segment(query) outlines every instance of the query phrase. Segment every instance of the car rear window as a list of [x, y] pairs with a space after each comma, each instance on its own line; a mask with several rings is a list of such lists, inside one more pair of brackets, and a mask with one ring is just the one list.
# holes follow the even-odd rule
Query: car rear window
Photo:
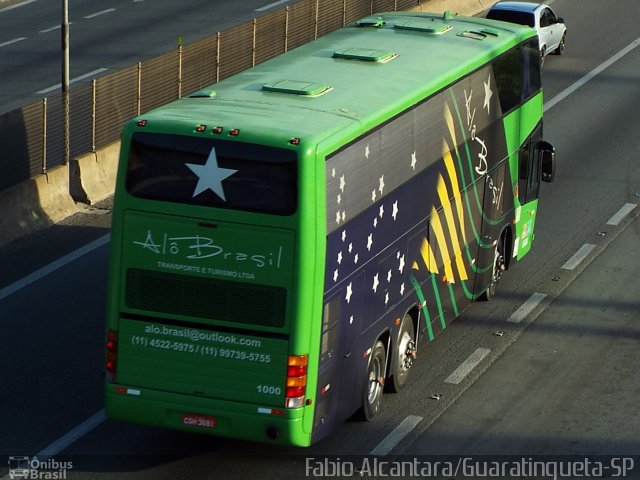
[[533, 13], [521, 12], [517, 11], [494, 9], [487, 14], [487, 18], [497, 20], [529, 26], [534, 28], [534, 17]]

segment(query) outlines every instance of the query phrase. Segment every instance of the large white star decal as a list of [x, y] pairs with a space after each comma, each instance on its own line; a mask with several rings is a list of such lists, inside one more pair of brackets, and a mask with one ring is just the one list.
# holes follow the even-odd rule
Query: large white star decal
[[185, 164], [193, 173], [199, 177], [198, 182], [194, 190], [193, 197], [195, 197], [206, 190], [210, 189], [224, 201], [226, 200], [222, 184], [221, 182], [238, 171], [236, 170], [219, 167], [215, 150], [214, 146], [210, 152], [205, 165], [193, 164]]
[[353, 294], [352, 286], [352, 282], [350, 282], [347, 286], [346, 294], [345, 299], [347, 303], [350, 303], [351, 298]]

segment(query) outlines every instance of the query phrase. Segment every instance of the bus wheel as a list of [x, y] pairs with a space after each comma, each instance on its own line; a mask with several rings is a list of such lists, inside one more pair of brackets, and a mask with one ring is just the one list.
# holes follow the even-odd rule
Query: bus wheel
[[501, 237], [500, 241], [497, 243], [494, 255], [493, 271], [490, 284], [480, 298], [487, 301], [491, 300], [496, 294], [497, 285], [501, 278], [503, 273], [506, 269], [506, 266], [504, 254], [504, 237]]
[[379, 411], [384, 387], [384, 383], [386, 359], [386, 351], [383, 343], [378, 340], [373, 347], [370, 357], [367, 372], [366, 383], [363, 392], [363, 396], [362, 417], [369, 422]]
[[409, 314], [406, 314], [403, 319], [396, 344], [395, 356], [393, 363], [393, 371], [391, 381], [389, 386], [391, 391], [397, 393], [404, 387], [407, 382], [410, 370], [416, 357], [417, 349], [413, 320]]

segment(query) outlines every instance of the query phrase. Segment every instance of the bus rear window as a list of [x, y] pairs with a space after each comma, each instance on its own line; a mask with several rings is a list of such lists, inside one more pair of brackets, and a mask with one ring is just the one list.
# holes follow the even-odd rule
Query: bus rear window
[[126, 191], [135, 197], [188, 204], [279, 215], [292, 215], [297, 209], [297, 170], [296, 155], [294, 151], [246, 143], [200, 138], [180, 135], [139, 132], [133, 135], [127, 167]]

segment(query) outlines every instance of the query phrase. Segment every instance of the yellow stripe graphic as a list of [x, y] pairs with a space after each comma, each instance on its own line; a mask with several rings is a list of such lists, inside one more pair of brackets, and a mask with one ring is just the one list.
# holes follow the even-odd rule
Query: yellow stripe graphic
[[447, 103], [445, 103], [444, 107], [444, 113], [445, 121], [451, 137], [453, 141], [454, 149], [455, 147], [457, 151], [457, 146], [458, 144], [456, 136], [453, 117], [450, 109]]
[[438, 274], [439, 272], [433, 251], [431, 246], [426, 238], [424, 237], [420, 248], [420, 252], [422, 256], [424, 262], [429, 272]]
[[[440, 174], [438, 181], [437, 190], [440, 201], [442, 203], [443, 209], [449, 232], [449, 234], [453, 248], [453, 252], [459, 275], [462, 280], [467, 280], [468, 278], [462, 257], [462, 252], [451, 205], [448, 192], [444, 179]], [[453, 282], [453, 277], [447, 276], [449, 280]]]
[[440, 249], [444, 264], [446, 280], [449, 282], [454, 283], [454, 278], [447, 244], [445, 238], [444, 233], [440, 219], [436, 209], [432, 206], [431, 218], [431, 222], [436, 238], [437, 244]]
[[467, 243], [466, 232], [464, 218], [464, 211], [461, 197], [459, 184], [452, 155], [447, 143], [443, 139], [443, 156], [447, 172], [449, 176], [454, 194], [456, 210], [458, 215], [459, 225], [462, 235], [465, 246]]

